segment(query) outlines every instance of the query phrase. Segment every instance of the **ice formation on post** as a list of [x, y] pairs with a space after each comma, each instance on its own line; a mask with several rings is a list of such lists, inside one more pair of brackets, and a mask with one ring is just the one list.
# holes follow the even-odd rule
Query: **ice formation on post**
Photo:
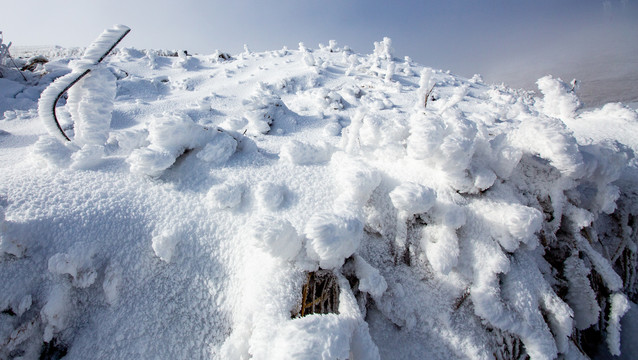
[[[247, 51], [236, 56], [192, 55], [179, 51], [123, 49], [109, 58], [108, 67], [95, 64], [109, 42], [127, 30], [117, 26], [86, 51], [82, 60], [70, 61], [78, 53], [53, 50], [41, 86], [58, 79], [40, 96], [40, 116], [49, 116], [55, 91], [60, 91], [82, 71], [92, 72], [70, 89], [61, 116], [73, 119], [73, 143], [61, 142], [39, 127], [37, 104], [40, 88], [3, 78], [3, 84], [23, 95], [20, 99], [0, 96], [0, 104], [8, 108], [0, 123], [0, 358], [42, 358], [66, 354], [65, 358], [194, 358], [201, 359], [344, 358], [521, 359], [586, 358], [601, 350], [632, 357], [627, 334], [632, 331], [638, 297], [638, 188], [637, 184], [638, 112], [619, 103], [596, 109], [581, 109], [577, 91], [550, 75], [538, 80], [539, 95], [484, 83], [479, 76], [467, 79], [394, 57], [390, 39], [379, 41], [370, 55], [361, 55], [333, 41], [316, 49], [300, 44], [299, 50], [284, 49], [262, 53]], [[312, 288], [304, 286], [318, 273], [330, 280]], [[329, 311], [306, 310], [314, 304], [331, 304]]]
[[[71, 65], [71, 73], [59, 78], [43, 91], [38, 102], [38, 111], [43, 123], [49, 134], [64, 142], [70, 140], [61, 127], [56, 117], [56, 104], [62, 94], [96, 67], [104, 58], [131, 29], [123, 25], [117, 25], [112, 28], [106, 30], [86, 49], [82, 58]], [[91, 96], [98, 96], [98, 99], [86, 99], [87, 103], [84, 107], [109, 105], [109, 94], [114, 94], [114, 89], [110, 90], [107, 85], [106, 93], [102, 95], [101, 83], [99, 78], [86, 84], [86, 90], [79, 93], [87, 93]], [[76, 112], [73, 120], [86, 122], [85, 137], [92, 127], [98, 127], [103, 133], [103, 125], [99, 124], [106, 116], [110, 122], [110, 113], [107, 108], [98, 110], [88, 110], [89, 114]], [[92, 117], [97, 111], [99, 115], [96, 120]], [[105, 96], [106, 102], [100, 100], [99, 96]], [[108, 76], [101, 70], [100, 77]], [[74, 92], [78, 95], [78, 89]]]

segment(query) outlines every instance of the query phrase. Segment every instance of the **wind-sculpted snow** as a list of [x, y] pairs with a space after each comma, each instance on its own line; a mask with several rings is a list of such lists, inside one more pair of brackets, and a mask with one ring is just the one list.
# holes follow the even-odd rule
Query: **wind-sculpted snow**
[[[538, 80], [540, 95], [484, 84], [479, 75], [469, 80], [393, 57], [390, 38], [377, 42], [371, 55], [361, 55], [332, 41], [315, 49], [304, 46], [260, 53], [189, 55], [183, 52], [125, 49], [117, 51], [69, 91], [68, 101], [59, 103], [58, 115], [73, 144], [40, 126], [34, 96], [18, 104], [9, 92], [0, 99], [1, 108], [11, 107], [0, 124], [0, 358], [31, 358], [66, 353], [65, 358], [382, 359], [520, 359], [585, 358], [603, 350], [615, 355], [628, 349], [625, 314], [633, 314], [638, 296], [637, 189], [638, 113], [618, 103], [597, 109], [579, 109], [578, 90], [550, 76]], [[305, 284], [312, 272], [332, 274], [339, 291], [334, 313], [299, 316]], [[40, 117], [55, 91], [86, 63], [67, 54], [46, 64], [60, 78], [40, 96]], [[40, 91], [56, 77], [33, 72], [39, 87], [4, 78], [17, 91]], [[90, 48], [84, 56], [93, 60], [99, 49]]]

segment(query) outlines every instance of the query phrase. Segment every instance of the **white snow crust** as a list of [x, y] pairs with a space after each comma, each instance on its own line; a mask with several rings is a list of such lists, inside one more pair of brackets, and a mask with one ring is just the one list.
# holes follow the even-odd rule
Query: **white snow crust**
[[[638, 291], [638, 182], [638, 112], [620, 103], [582, 110], [577, 91], [551, 75], [538, 79], [539, 94], [484, 84], [479, 75], [470, 80], [394, 57], [390, 38], [375, 43], [371, 55], [359, 54], [331, 40], [326, 46], [243, 53], [228, 57], [155, 50], [117, 49], [96, 68], [97, 55], [127, 28], [115, 26], [84, 52], [59, 51], [25, 83], [18, 78], [0, 78], [0, 317], [0, 358], [37, 359], [50, 348], [65, 349], [65, 359], [184, 358], [209, 359], [436, 359], [585, 358], [602, 345], [613, 355], [633, 356], [624, 330], [636, 328], [622, 319], [627, 312], [634, 319]], [[340, 287], [338, 313], [297, 317], [307, 273], [321, 269], [333, 272]], [[83, 69], [94, 69], [70, 91], [57, 110], [71, 143], [64, 140], [50, 118], [53, 97]], [[586, 330], [600, 335], [600, 343], [587, 347], [580, 343]]]

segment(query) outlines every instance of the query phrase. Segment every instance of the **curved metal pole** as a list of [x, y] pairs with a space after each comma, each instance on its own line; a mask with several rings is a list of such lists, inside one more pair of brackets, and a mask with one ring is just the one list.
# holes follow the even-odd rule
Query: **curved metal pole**
[[62, 128], [58, 120], [56, 112], [56, 107], [57, 103], [62, 96], [66, 92], [75, 84], [91, 71], [89, 70], [91, 69], [87, 69], [61, 91], [57, 96], [55, 100], [52, 105], [52, 111], [55, 122], [57, 126], [57, 127], [63, 136], [67, 141], [71, 141]]
[[[56, 96], [55, 100], [52, 105], [52, 112], [54, 120], [58, 129], [62, 135], [67, 141], [71, 141], [62, 128], [58, 120], [56, 112], [56, 107], [57, 103], [62, 96], [74, 85], [91, 71], [91, 69], [87, 69], [68, 85]], [[93, 66], [99, 64], [119, 43], [130, 31], [128, 28], [114, 43], [96, 62]]]

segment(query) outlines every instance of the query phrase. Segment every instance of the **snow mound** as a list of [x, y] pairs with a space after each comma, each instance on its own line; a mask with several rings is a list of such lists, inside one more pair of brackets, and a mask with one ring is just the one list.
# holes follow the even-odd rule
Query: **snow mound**
[[154, 116], [148, 123], [148, 139], [149, 145], [132, 151], [127, 160], [131, 168], [131, 172], [156, 177], [173, 164], [178, 157], [188, 150], [204, 147], [199, 158], [205, 161], [219, 163], [225, 162], [234, 151], [233, 145], [234, 139], [228, 139], [226, 135], [220, 135], [218, 141], [210, 142], [217, 138], [216, 132], [196, 124], [188, 115], [183, 113], [168, 112], [161, 115]]
[[292, 260], [298, 254], [301, 249], [302, 245], [301, 239], [290, 222], [283, 219], [279, 219], [267, 216], [258, 220], [252, 229], [252, 236], [255, 242], [255, 246], [259, 247], [273, 256], [286, 260]]
[[294, 126], [295, 122], [288, 109], [279, 96], [274, 93], [266, 84], [260, 82], [255, 89], [253, 94], [250, 98], [243, 101], [244, 106], [248, 109], [244, 117], [248, 120], [248, 125], [246, 129], [248, 134], [253, 135], [266, 134], [270, 132], [271, 126], [276, 125], [281, 130]]
[[224, 183], [224, 184], [212, 187], [208, 192], [206, 196], [207, 203], [214, 208], [219, 209], [231, 209], [237, 207], [241, 203], [244, 192], [244, 187], [242, 184]]
[[336, 214], [325, 213], [312, 216], [308, 221], [305, 228], [305, 233], [308, 238], [307, 252], [309, 257], [318, 261], [320, 266], [325, 269], [329, 269], [338, 267], [342, 265], [344, 261], [356, 251], [360, 243], [363, 232], [363, 224], [357, 219], [352, 217], [336, 215]]
[[292, 140], [282, 146], [280, 153], [280, 158], [292, 164], [301, 165], [309, 165], [323, 163], [327, 162], [330, 159], [331, 151], [330, 145], [323, 143], [317, 145], [307, 144], [296, 140]]
[[156, 256], [160, 258], [163, 262], [170, 262], [173, 255], [176, 247], [179, 243], [180, 239], [180, 235], [178, 233], [170, 232], [164, 232], [152, 238], [152, 248]]
[[197, 158], [207, 162], [219, 165], [223, 164], [228, 161], [230, 157], [234, 154], [237, 148], [237, 141], [232, 136], [222, 132], [218, 134], [197, 153]]
[[407, 183], [399, 186], [392, 191], [389, 195], [395, 208], [409, 215], [413, 215], [427, 212], [434, 204], [436, 197], [434, 190], [427, 188], [420, 184], [412, 183]]
[[286, 192], [285, 188], [283, 186], [270, 182], [265, 181], [258, 184], [256, 188], [255, 195], [259, 204], [261, 208], [270, 210], [271, 211], [275, 211], [279, 209], [282, 205], [284, 203]]

